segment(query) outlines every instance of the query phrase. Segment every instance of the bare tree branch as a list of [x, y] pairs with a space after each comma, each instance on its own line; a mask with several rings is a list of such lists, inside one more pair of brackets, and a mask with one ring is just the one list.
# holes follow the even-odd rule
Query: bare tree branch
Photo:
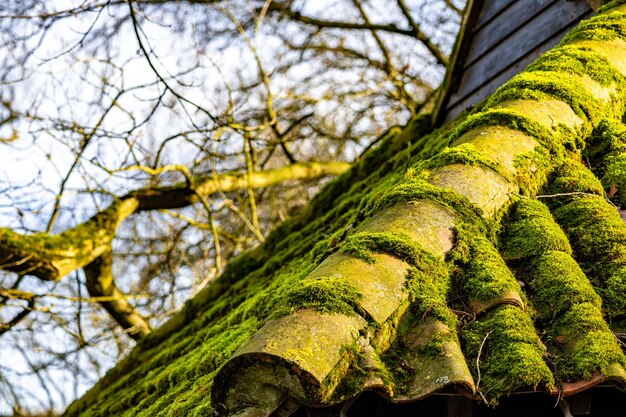
[[70, 272], [89, 264], [108, 251], [118, 225], [133, 213], [150, 210], [179, 208], [188, 206], [212, 194], [252, 188], [261, 188], [289, 180], [300, 180], [340, 174], [349, 168], [351, 164], [338, 162], [328, 163], [301, 163], [266, 171], [247, 173], [227, 173], [194, 180], [192, 189], [187, 183], [166, 187], [156, 187], [137, 190], [119, 199], [84, 223], [57, 235], [40, 234], [24, 235], [5, 228], [0, 229], [0, 269], [36, 276], [43, 280], [51, 281], [58, 280]]
[[330, 28], [354, 30], [367, 30], [371, 31], [376, 30], [398, 34], [416, 38], [424, 45], [437, 60], [441, 65], [447, 65], [448, 59], [446, 55], [441, 51], [440, 47], [434, 44], [426, 34], [422, 32], [418, 25], [411, 18], [410, 22], [414, 22], [409, 29], [404, 29], [394, 24], [353, 23], [353, 22], [336, 21], [320, 19], [304, 15], [297, 11], [292, 10], [288, 5], [278, 2], [272, 2], [267, 10], [270, 12], [278, 12], [288, 17], [293, 20], [297, 21], [320, 28]]
[[112, 271], [113, 256], [110, 248], [108, 250], [92, 262], [83, 268], [87, 279], [86, 286], [91, 296], [96, 297], [106, 297], [110, 299], [106, 301], [99, 301], [100, 304], [123, 329], [132, 338], [136, 340], [149, 334], [151, 329], [148, 323], [136, 310], [128, 301], [126, 297], [118, 288], [115, 283]]

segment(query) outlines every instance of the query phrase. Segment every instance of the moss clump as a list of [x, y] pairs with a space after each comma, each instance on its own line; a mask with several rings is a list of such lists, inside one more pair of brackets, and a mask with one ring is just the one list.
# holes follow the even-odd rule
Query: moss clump
[[607, 59], [590, 48], [574, 44], [572, 45], [563, 45], [557, 48], [547, 52], [527, 67], [526, 71], [532, 72], [541, 71], [549, 71], [580, 76], [586, 75], [603, 86], [620, 85], [624, 80], [622, 75], [609, 63]]
[[391, 144], [397, 139], [402, 130], [402, 129], [396, 126], [389, 129], [376, 139], [375, 138], [374, 143], [378, 142], [378, 146], [370, 151], [365, 153], [361, 159], [357, 163], [359, 174], [364, 177], [367, 177], [369, 173], [376, 170], [380, 165], [380, 153], [382, 152], [386, 153]]
[[[517, 75], [494, 93], [487, 106], [492, 107], [508, 101], [522, 99], [529, 100], [544, 100], [552, 98], [562, 101], [569, 105], [576, 115], [595, 124], [607, 116], [607, 106], [588, 92], [580, 82], [571, 77], [564, 77], [561, 72], [541, 71], [537, 70], [533, 72], [524, 72]], [[573, 138], [569, 135], [563, 135], [562, 139], [565, 146], [569, 149], [581, 147], [582, 143], [566, 141]]]
[[[541, 145], [548, 149], [553, 154], [557, 154], [561, 153], [562, 144], [567, 143], [574, 144], [575, 133], [568, 128], [561, 126], [552, 127], [549, 129], [541, 124], [513, 110], [495, 108], [497, 109], [489, 109], [477, 114], [468, 117], [450, 136], [449, 141], [453, 142], [466, 133], [474, 129], [486, 126], [500, 126], [519, 131], [537, 139]], [[509, 98], [505, 94], [505, 89], [501, 94], [495, 103], [499, 103]], [[517, 98], [529, 98], [527, 97], [514, 97]]]
[[626, 125], [614, 120], [603, 120], [593, 132], [589, 141], [585, 154], [590, 163], [595, 174], [600, 178], [605, 190], [615, 203], [621, 205], [626, 204]]
[[440, 167], [452, 164], [460, 164], [485, 167], [499, 173], [507, 179], [508, 175], [500, 166], [480, 152], [472, 143], [465, 143], [449, 148], [445, 148], [436, 155], [416, 165], [415, 171], [428, 171]]
[[597, 176], [602, 177], [606, 169], [604, 158], [609, 155], [614, 154], [620, 154], [626, 152], [626, 125], [617, 120], [607, 119], [603, 119], [593, 131], [587, 142], [587, 146], [584, 153], [585, 158], [589, 161], [590, 165]]
[[486, 221], [483, 216], [483, 212], [465, 197], [449, 189], [435, 186], [420, 178], [408, 178], [405, 181], [385, 192], [375, 205], [374, 210], [378, 211], [391, 206], [404, 202], [408, 202], [422, 200], [432, 200], [454, 211], [465, 222], [476, 225], [481, 225], [484, 230], [487, 230]]
[[490, 404], [497, 404], [498, 398], [517, 389], [524, 388], [536, 389], [540, 387], [550, 389], [555, 385], [552, 373], [543, 360], [544, 352], [544, 347], [537, 336], [531, 319], [523, 310], [514, 306], [502, 306], [488, 313], [484, 316], [468, 324], [461, 332], [464, 349], [469, 364], [478, 364], [478, 369], [471, 367], [475, 380], [480, 379], [477, 389]]
[[602, 298], [609, 317], [621, 314], [626, 305], [626, 225], [620, 217], [615, 207], [601, 198], [590, 196], [578, 196], [568, 203], [554, 211], [554, 217], [567, 233], [573, 248], [575, 256], [581, 266]]
[[413, 165], [431, 157], [435, 155], [440, 151], [447, 146], [449, 142], [446, 139], [455, 124], [457, 120], [461, 120], [463, 116], [457, 116], [457, 119], [433, 131], [429, 134], [421, 137], [414, 137], [410, 139], [410, 156], [409, 165]]
[[348, 178], [366, 178], [370, 180], [383, 178], [387, 174], [395, 172], [409, 165], [411, 160], [422, 160], [435, 154], [442, 146], [437, 145], [443, 142], [438, 139], [443, 133], [443, 129], [433, 130], [431, 114], [421, 114], [413, 117], [404, 128], [395, 127], [390, 129], [379, 138], [375, 140], [376, 146], [364, 154], [355, 165], [354, 172]]
[[626, 4], [626, 0], [603, 0], [602, 2], [603, 6], [597, 10], [597, 14], [601, 14], [609, 11], [619, 6]]
[[594, 290], [589, 281], [574, 259], [567, 253], [556, 251], [547, 251], [531, 261], [529, 268], [524, 270], [523, 277], [529, 285], [533, 304], [539, 315], [539, 320], [545, 324], [552, 322], [555, 318], [560, 317], [575, 305], [582, 303], [587, 303], [594, 306], [597, 311], [601, 306], [601, 299]]
[[358, 395], [365, 383], [366, 379], [374, 373], [372, 369], [365, 369], [362, 365], [365, 360], [365, 356], [358, 344], [346, 346], [344, 348], [344, 357], [349, 358], [350, 362], [349, 368], [339, 383], [334, 389], [330, 399], [330, 403], [338, 403], [348, 398]]
[[513, 254], [515, 258], [524, 258], [527, 263], [520, 268], [520, 277], [529, 284], [529, 295], [538, 314], [537, 321], [543, 330], [552, 353], [558, 378], [562, 381], [588, 379], [593, 372], [605, 371], [609, 365], [624, 362], [616, 354], [621, 352], [601, 314], [601, 305], [602, 301], [577, 263], [570, 255], [571, 249], [565, 236], [550, 214], [546, 206], [535, 200], [523, 200], [516, 203], [512, 209], [508, 226], [504, 236], [506, 251]]
[[298, 310], [307, 309], [313, 309], [322, 313], [334, 313], [348, 315], [355, 315], [354, 308], [358, 305], [358, 301], [362, 298], [362, 294], [349, 283], [345, 278], [336, 276], [334, 277], [320, 277], [305, 279], [297, 283], [297, 287], [289, 289], [279, 298], [269, 317], [273, 319], [289, 315]]
[[461, 227], [457, 227], [455, 247], [450, 254], [450, 259], [454, 260], [459, 269], [457, 273], [462, 297], [468, 299], [471, 305], [474, 301], [487, 302], [511, 292], [522, 293], [518, 283], [500, 255], [492, 243], [482, 235]]
[[624, 359], [621, 351], [601, 314], [601, 301], [584, 274], [573, 259], [567, 253], [551, 251], [546, 253], [532, 261], [530, 266], [525, 272], [531, 291], [531, 297], [539, 315], [538, 319], [543, 328], [551, 348], [558, 378], [562, 381], [575, 381], [588, 379], [596, 372], [606, 372], [609, 366], [615, 364], [624, 365]]
[[618, 39], [626, 40], [626, 25], [623, 18], [622, 13], [612, 13], [608, 14], [599, 15], [589, 20], [582, 21], [578, 27], [568, 33], [561, 42], [561, 44], [573, 43], [578, 40], [589, 40], [608, 41]]
[[[569, 160], [565, 160], [552, 171], [545, 194], [550, 195], [573, 193], [583, 193], [604, 196], [604, 190], [600, 181], [586, 168], [579, 162]], [[551, 198], [545, 200], [551, 207], [569, 201], [573, 197], [562, 196], [559, 198]]]
[[348, 237], [339, 250], [343, 253], [350, 254], [370, 263], [376, 262], [373, 253], [386, 253], [396, 257], [412, 265], [407, 281], [407, 285], [412, 311], [419, 316], [428, 316], [438, 318], [452, 328], [456, 325], [456, 318], [447, 305], [447, 299], [450, 288], [450, 282], [449, 267], [440, 259], [425, 251], [408, 236], [401, 233], [393, 233], [361, 232]]
[[[585, 196], [579, 196], [569, 203], [561, 207], [554, 212], [555, 219], [560, 223], [570, 237], [570, 241], [580, 262], [599, 263], [603, 261], [619, 261], [624, 259], [626, 248], [622, 246], [626, 241], [626, 225], [620, 217], [615, 207], [600, 197]], [[603, 265], [599, 268], [607, 267], [610, 265]]]
[[547, 183], [547, 177], [551, 164], [549, 153], [545, 148], [538, 147], [532, 152], [516, 156], [514, 161], [514, 165], [517, 171], [515, 181], [519, 186], [521, 195], [532, 197], [536, 196], [541, 188]]
[[560, 373], [568, 380], [590, 379], [595, 372], [605, 373], [611, 364], [626, 365], [626, 360], [613, 334], [604, 320], [600, 311], [595, 304], [588, 303], [575, 304], [559, 321], [555, 322], [555, 333], [562, 335], [566, 343], [570, 345], [570, 360], [565, 365], [561, 364]]
[[413, 268], [411, 269], [408, 282], [411, 305], [411, 311], [413, 315], [421, 320], [427, 317], [433, 317], [443, 322], [451, 329], [456, 328], [457, 321], [456, 317], [448, 307], [447, 302], [451, 284], [449, 271], [446, 265], [441, 261], [437, 264], [432, 264], [431, 267], [423, 269]]
[[547, 251], [561, 251], [570, 254], [572, 250], [565, 234], [554, 220], [547, 207], [537, 200], [521, 199], [514, 204], [511, 210], [509, 219], [502, 238], [503, 256], [509, 259], [520, 259], [539, 255]]
[[426, 359], [426, 360], [444, 356], [446, 355], [446, 351], [445, 346], [447, 343], [454, 342], [458, 343], [458, 339], [456, 333], [447, 329], [445, 330], [434, 333], [427, 342], [416, 349], [416, 353], [421, 357]]
[[611, 156], [606, 159], [606, 165], [607, 165], [605, 174], [602, 178], [602, 182], [613, 201], [621, 206], [626, 205], [626, 153], [620, 154], [622, 155]]
[[375, 263], [375, 259], [371, 254], [376, 252], [385, 253], [394, 256], [412, 265], [421, 265], [427, 262], [433, 262], [434, 257], [425, 251], [406, 234], [395, 232], [361, 232], [349, 236], [340, 247], [340, 252], [352, 255], [371, 264]]

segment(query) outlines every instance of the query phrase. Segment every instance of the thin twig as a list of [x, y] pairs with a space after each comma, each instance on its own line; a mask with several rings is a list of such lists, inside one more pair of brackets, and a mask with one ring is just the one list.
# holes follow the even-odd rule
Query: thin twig
[[565, 196], [584, 195], [598, 197], [602, 197], [596, 194], [584, 192], [568, 192], [566, 193], [560, 193], [545, 195], [540, 195], [536, 196], [537, 199], [546, 198], [553, 198]]
[[476, 390], [479, 394], [485, 403], [487, 403], [487, 401], [483, 394], [480, 390], [479, 387], [481, 378], [480, 365], [480, 359], [484, 345], [485, 344], [487, 339], [492, 332], [493, 331], [489, 331], [485, 336], [480, 345], [477, 357], [476, 362], [477, 375]]
[[[252, 224], [259, 233], [255, 235], [262, 236], [260, 228], [257, 205], [252, 187], [250, 187], [250, 177], [255, 173], [254, 169], [253, 150], [250, 136], [248, 134], [244, 134], [244, 152], [247, 170], [247, 177], [246, 181], [248, 185], [247, 190], [248, 199]], [[259, 241], [263, 242], [264, 238]]]
[[[617, 209], [619, 210], [619, 207], [614, 204], [610, 199], [597, 194], [584, 192], [568, 192], [566, 193], [560, 193], [544, 195], [540, 195], [533, 197], [536, 199], [542, 199], [563, 197], [581, 195], [595, 197], [600, 198], [606, 201]], [[522, 199], [532, 199], [532, 197], [529, 197], [513, 192], [509, 194]]]

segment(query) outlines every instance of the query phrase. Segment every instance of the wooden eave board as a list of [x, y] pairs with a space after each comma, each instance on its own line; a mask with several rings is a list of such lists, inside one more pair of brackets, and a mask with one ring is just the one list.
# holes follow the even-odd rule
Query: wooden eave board
[[437, 126], [453, 119], [456, 115], [478, 103], [523, 69], [536, 58], [559, 42], [565, 34], [581, 20], [592, 16], [593, 11], [585, 0], [472, 0], [468, 5], [468, 10], [452, 55], [451, 64], [437, 105], [434, 119]]

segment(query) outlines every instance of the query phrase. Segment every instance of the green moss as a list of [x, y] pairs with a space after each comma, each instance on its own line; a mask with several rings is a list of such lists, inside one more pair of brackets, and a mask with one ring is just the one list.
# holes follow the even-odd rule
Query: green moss
[[425, 360], [441, 357], [446, 355], [445, 345], [450, 342], [458, 342], [456, 334], [450, 331], [442, 331], [434, 334], [428, 341], [428, 342], [418, 348], [415, 353]]
[[554, 212], [555, 219], [561, 224], [569, 236], [577, 257], [580, 261], [599, 262], [606, 259], [618, 260], [622, 257], [610, 254], [623, 253], [619, 250], [625, 238], [626, 227], [615, 207], [601, 198], [585, 195], [577, 197]]
[[[545, 194], [550, 195], [573, 193], [583, 193], [592, 194], [600, 196], [604, 196], [604, 190], [600, 181], [587, 169], [579, 162], [571, 160], [565, 160], [555, 168], [551, 174]], [[550, 198], [543, 200], [551, 206], [557, 205], [569, 201], [575, 197], [563, 195], [558, 198]]]
[[602, 314], [596, 305], [588, 303], [573, 304], [571, 309], [557, 321], [557, 324], [560, 334], [567, 338], [574, 340], [585, 333], [609, 330], [608, 326], [602, 317]]
[[486, 221], [481, 210], [473, 204], [465, 197], [449, 189], [439, 187], [435, 186], [420, 178], [408, 178], [403, 182], [384, 193], [374, 206], [374, 210], [378, 211], [402, 202], [408, 202], [422, 200], [431, 200], [449, 208], [459, 215], [462, 220], [471, 224], [480, 225], [485, 230], [487, 230]]
[[559, 370], [565, 379], [571, 380], [590, 379], [595, 372], [606, 372], [609, 366], [613, 364], [626, 365], [626, 360], [613, 334], [604, 320], [599, 310], [594, 304], [586, 303], [575, 304], [555, 325], [556, 332], [564, 337], [566, 343], [570, 344], [570, 361], [563, 366]]
[[626, 125], [617, 120], [604, 119], [594, 129], [590, 137], [587, 141], [587, 146], [584, 153], [585, 160], [588, 160], [590, 165], [597, 176], [602, 177], [606, 169], [604, 162], [605, 157], [612, 154], [620, 154], [626, 151]]
[[612, 196], [612, 200], [617, 204], [622, 205], [626, 204], [626, 125], [618, 121], [606, 119], [602, 121], [594, 130], [589, 140], [585, 155], [591, 166], [595, 174], [600, 178], [606, 192]]
[[378, 144], [366, 153], [355, 165], [354, 169], [358, 175], [350, 174], [351, 179], [359, 178], [378, 179], [390, 173], [406, 167], [411, 159], [416, 157], [418, 153], [422, 153], [427, 148], [434, 147], [432, 143], [437, 142], [436, 138], [442, 134], [442, 129], [433, 131], [431, 114], [421, 114], [413, 117], [404, 128], [391, 128], [377, 140]]
[[615, 207], [601, 198], [590, 196], [578, 196], [554, 211], [554, 217], [570, 238], [570, 242], [574, 250], [574, 255], [583, 269], [602, 298], [609, 318], [621, 314], [626, 306], [626, 225], [620, 217]]
[[288, 289], [283, 295], [279, 296], [276, 306], [271, 308], [270, 318], [273, 319], [289, 315], [298, 310], [305, 309], [313, 309], [323, 313], [334, 313], [347, 315], [351, 315], [355, 314], [354, 308], [358, 305], [358, 300], [362, 299], [362, 294], [357, 290], [343, 277], [335, 276], [337, 277], [320, 277], [305, 279], [297, 283], [297, 287]]
[[512, 291], [518, 294], [523, 294], [513, 275], [492, 243], [483, 236], [461, 227], [457, 227], [455, 247], [450, 254], [450, 258], [454, 260], [459, 269], [458, 278], [462, 297], [466, 298], [470, 303], [477, 302], [487, 302], [502, 296]]
[[600, 14], [606, 13], [619, 6], [626, 4], [626, 0], [602, 0], [603, 6], [597, 10], [597, 13]]
[[436, 155], [428, 159], [417, 164], [414, 168], [417, 172], [428, 171], [440, 167], [452, 164], [460, 164], [485, 167], [499, 173], [506, 178], [509, 176], [500, 166], [480, 152], [472, 143], [465, 143], [460, 145], [449, 148], [445, 148]]
[[408, 236], [402, 233], [392, 232], [361, 232], [349, 236], [344, 242], [340, 248], [340, 252], [352, 255], [372, 264], [375, 260], [371, 253], [386, 253], [396, 257], [412, 265], [420, 265], [435, 262], [436, 258], [424, 250]]
[[447, 304], [448, 296], [451, 284], [449, 271], [446, 265], [442, 262], [425, 269], [412, 268], [410, 274], [408, 282], [410, 293], [411, 307], [411, 311], [413, 315], [421, 320], [427, 317], [433, 317], [445, 323], [449, 328], [454, 329], [457, 323], [456, 316], [452, 313]]
[[478, 369], [480, 373], [480, 382], [477, 389], [490, 404], [497, 404], [498, 398], [517, 389], [524, 389], [552, 388], [554, 384], [553, 375], [543, 360], [544, 348], [536, 334], [530, 317], [520, 308], [513, 306], [502, 306], [488, 313], [484, 316], [470, 323], [463, 328], [461, 333], [465, 354], [468, 360], [468, 364], [478, 364], [478, 368], [470, 365], [475, 381], [479, 379]]
[[[537, 71], [531, 72], [524, 72], [517, 75], [494, 93], [491, 97], [488, 106], [492, 107], [507, 101], [522, 99], [531, 100], [544, 100], [552, 98], [565, 102], [578, 116], [595, 124], [607, 116], [607, 106], [601, 101], [590, 94], [579, 81], [570, 77], [564, 77], [561, 72]], [[576, 148], [582, 145], [576, 142], [572, 143], [563, 142], [568, 148], [572, 146]]]
[[528, 283], [533, 304], [539, 315], [539, 320], [546, 325], [562, 315], [576, 305], [582, 303], [588, 303], [599, 310], [601, 306], [601, 299], [594, 290], [589, 281], [574, 259], [568, 253], [557, 251], [547, 251], [532, 260], [529, 266], [520, 277]]
[[[361, 181], [364, 177], [358, 174], [358, 169], [355, 164], [354, 166], [324, 186], [316, 196], [309, 204], [299, 220], [305, 224], [315, 219], [325, 216], [334, 209], [337, 203], [342, 197], [348, 193], [355, 194], [361, 194], [363, 189]], [[289, 235], [276, 235], [277, 241], [282, 241], [284, 237]]]
[[[562, 153], [562, 144], [569, 144], [570, 149], [574, 145], [576, 134], [568, 128], [561, 126], [556, 126], [549, 129], [537, 122], [513, 110], [503, 109], [489, 109], [474, 115], [470, 116], [453, 132], [449, 138], [450, 143], [452, 143], [464, 134], [472, 130], [485, 126], [500, 126], [519, 131], [537, 139], [541, 145], [548, 149], [553, 154], [557, 154]], [[507, 90], [497, 90], [502, 93], [494, 99], [498, 103], [502, 102], [510, 96]], [[513, 98], [529, 98], [517, 96]]]
[[351, 397], [358, 395], [363, 387], [367, 377], [372, 375], [372, 370], [364, 369], [363, 362], [365, 357], [359, 345], [355, 344], [356, 345], [349, 345], [344, 347], [344, 351], [345, 357], [350, 358], [350, 366], [346, 374], [341, 380], [338, 385], [333, 391], [331, 398], [331, 403], [339, 402]]
[[371, 172], [376, 170], [380, 165], [381, 153], [386, 153], [393, 142], [397, 142], [402, 139], [398, 136], [403, 132], [401, 128], [395, 126], [389, 129], [376, 139], [373, 141], [379, 143], [377, 147], [376, 145], [371, 151], [364, 154], [357, 163], [359, 174], [364, 177], [368, 176]]
[[[621, 206], [626, 205], [626, 153], [606, 158], [606, 170], [604, 175], [602, 178], [602, 182], [608, 193], [612, 194], [612, 200]], [[613, 194], [612, 190], [616, 190]]]
[[538, 200], [522, 199], [513, 204], [507, 226], [502, 237], [503, 256], [508, 259], [520, 259], [539, 255], [547, 251], [559, 251], [571, 253], [571, 247], [564, 233], [554, 220], [547, 207]]
[[390, 385], [393, 389], [394, 397], [407, 396], [414, 397], [420, 393], [428, 395], [433, 390], [441, 388], [441, 380], [458, 378], [460, 373], [464, 374], [458, 379], [470, 378], [458, 369], [464, 366], [458, 362], [464, 360], [459, 348], [460, 345], [455, 328], [450, 328], [444, 323], [437, 319], [429, 318], [410, 312], [404, 315], [399, 325], [401, 329], [391, 349], [384, 353], [381, 358], [391, 375]]
[[548, 152], [545, 148], [538, 147], [532, 152], [516, 156], [514, 161], [514, 165], [517, 171], [516, 176], [514, 181], [520, 186], [520, 194], [524, 196], [533, 197], [537, 195], [539, 191], [547, 182], [547, 174], [551, 166], [550, 156]]
[[561, 44], [571, 43], [580, 40], [589, 40], [608, 41], [618, 39], [626, 40], [626, 24], [621, 13], [612, 13], [597, 16], [592, 19], [583, 21], [573, 30], [566, 35], [561, 42]]
[[539, 71], [548, 71], [557, 72], [561, 74], [571, 74], [581, 76], [586, 75], [603, 86], [619, 85], [624, 81], [622, 75], [609, 63], [607, 59], [590, 48], [574, 44], [572, 45], [565, 45], [547, 52], [527, 67], [526, 71], [532, 72]]
[[[435, 130], [431, 133], [419, 138], [415, 138], [411, 141], [410, 154], [411, 158], [408, 165], [413, 165], [431, 157], [435, 155], [449, 144], [447, 137], [452, 129], [454, 128], [456, 122], [452, 122]], [[460, 119], [457, 115], [457, 120], [462, 120], [462, 116]]]
[[604, 173], [603, 160], [607, 155], [616, 154], [620, 154], [626, 151], [626, 126], [618, 120], [604, 119], [594, 129], [590, 137], [587, 141], [587, 146], [585, 150], [584, 155], [597, 175], [601, 177]]

